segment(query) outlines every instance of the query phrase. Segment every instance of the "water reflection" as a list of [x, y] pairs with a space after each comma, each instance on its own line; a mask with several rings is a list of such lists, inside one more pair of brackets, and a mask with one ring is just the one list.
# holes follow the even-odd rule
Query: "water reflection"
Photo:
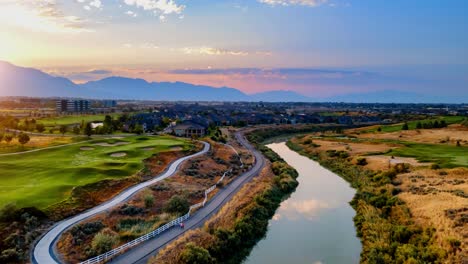
[[297, 220], [302, 219], [313, 220], [320, 212], [322, 210], [332, 208], [327, 202], [311, 199], [308, 200], [296, 200], [298, 201], [291, 200], [287, 200], [281, 204], [281, 205], [274, 217], [273, 220], [278, 220], [285, 216], [289, 220]]
[[269, 230], [265, 239], [259, 242], [245, 262], [246, 264], [269, 263], [278, 263], [299, 264], [310, 263], [314, 264], [345, 263], [359, 263], [359, 256], [361, 249], [361, 244], [357, 238], [352, 219], [355, 213], [349, 204], [355, 192], [347, 183], [338, 176], [320, 166], [319, 164], [290, 150], [283, 142], [268, 145], [299, 172], [299, 186], [289, 199], [284, 201], [269, 224]]

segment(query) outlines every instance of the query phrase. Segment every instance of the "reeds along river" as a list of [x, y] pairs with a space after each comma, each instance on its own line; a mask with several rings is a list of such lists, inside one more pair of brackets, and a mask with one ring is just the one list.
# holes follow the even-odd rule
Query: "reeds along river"
[[266, 237], [257, 244], [244, 264], [275, 263], [299, 264], [312, 263], [310, 264], [359, 263], [361, 244], [356, 235], [353, 220], [355, 213], [349, 203], [355, 193], [348, 183], [338, 176], [324, 168], [318, 163], [291, 150], [283, 142], [267, 145], [298, 171], [299, 186], [289, 199], [284, 201], [269, 224], [269, 229]]

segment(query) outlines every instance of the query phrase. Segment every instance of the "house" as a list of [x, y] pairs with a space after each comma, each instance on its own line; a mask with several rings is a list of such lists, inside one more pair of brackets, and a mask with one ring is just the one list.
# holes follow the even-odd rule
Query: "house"
[[197, 123], [190, 121], [185, 121], [175, 126], [171, 129], [176, 136], [192, 138], [190, 137], [203, 137], [206, 133], [206, 127]]

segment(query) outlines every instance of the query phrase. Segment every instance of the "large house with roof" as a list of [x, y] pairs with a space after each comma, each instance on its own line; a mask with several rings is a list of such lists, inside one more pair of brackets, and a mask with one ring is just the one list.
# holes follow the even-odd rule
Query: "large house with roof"
[[196, 123], [192, 121], [185, 121], [179, 124], [178, 124], [171, 128], [173, 132], [176, 136], [192, 138], [193, 137], [202, 137], [206, 135], [206, 130], [207, 128], [203, 125]]

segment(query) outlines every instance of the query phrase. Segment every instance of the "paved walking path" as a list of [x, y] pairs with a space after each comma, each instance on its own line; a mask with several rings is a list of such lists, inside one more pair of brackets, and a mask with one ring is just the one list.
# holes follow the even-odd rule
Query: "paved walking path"
[[215, 214], [241, 189], [243, 185], [251, 180], [254, 176], [258, 175], [265, 165], [265, 161], [263, 155], [253, 148], [242, 135], [239, 132], [235, 134], [238, 141], [245, 147], [255, 155], [255, 165], [248, 171], [244, 173], [222, 189], [202, 208], [192, 215], [185, 223], [185, 228], [174, 227], [154, 238], [142, 243], [110, 261], [109, 263], [116, 264], [145, 264], [148, 262], [149, 258], [155, 255], [166, 245], [190, 229], [194, 229], [202, 226], [211, 216]]

